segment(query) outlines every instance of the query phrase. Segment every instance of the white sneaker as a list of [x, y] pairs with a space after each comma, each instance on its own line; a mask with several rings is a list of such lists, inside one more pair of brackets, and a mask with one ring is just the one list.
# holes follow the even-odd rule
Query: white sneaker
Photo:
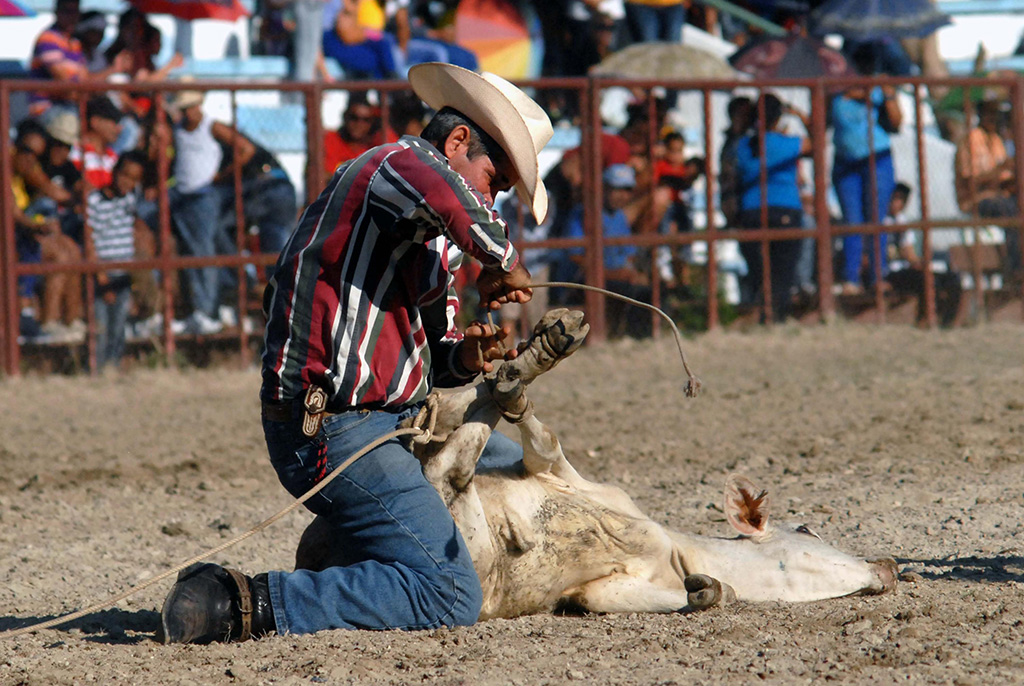
[[48, 341], [54, 343], [78, 343], [84, 340], [84, 334], [79, 334], [71, 330], [72, 329], [58, 321], [46, 322], [41, 327], [41, 332], [46, 336]]
[[209, 335], [218, 333], [224, 328], [221, 322], [213, 319], [204, 313], [200, 312], [194, 312], [190, 317], [188, 321], [188, 332], [198, 335]]
[[185, 333], [189, 330], [189, 320], [175, 319], [172, 321], [171, 328], [172, 334], [177, 335], [181, 335]]
[[224, 327], [233, 328], [238, 326], [238, 318], [234, 308], [226, 305], [221, 305], [218, 309], [218, 317], [220, 322]]

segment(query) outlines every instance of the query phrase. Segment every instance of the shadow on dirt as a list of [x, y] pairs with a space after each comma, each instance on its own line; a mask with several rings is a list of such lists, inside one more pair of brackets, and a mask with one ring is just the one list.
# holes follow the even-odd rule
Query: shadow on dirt
[[[60, 636], [74, 630], [81, 632], [81, 640], [103, 644], [116, 645], [132, 645], [154, 640], [157, 629], [160, 624], [160, 613], [151, 610], [129, 611], [117, 609], [107, 609], [45, 630], [53, 633], [54, 642], [47, 647], [61, 645]], [[0, 632], [11, 631], [48, 621], [56, 617], [51, 615], [39, 617], [0, 617]]]
[[899, 559], [899, 565], [923, 566], [925, 568], [920, 573], [922, 577], [931, 580], [957, 580], [994, 582], [998, 583], [1009, 582], [1024, 582], [1024, 556], [1015, 555], [999, 555], [988, 557], [970, 556], [927, 559]]

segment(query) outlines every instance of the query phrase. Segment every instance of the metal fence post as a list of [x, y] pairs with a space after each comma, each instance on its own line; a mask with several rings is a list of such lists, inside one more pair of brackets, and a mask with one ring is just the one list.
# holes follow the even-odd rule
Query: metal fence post
[[323, 88], [318, 82], [303, 84], [303, 91], [305, 95], [307, 147], [306, 188], [306, 204], [310, 204], [315, 201], [325, 184], [323, 164], [323, 150], [322, 102]]
[[814, 195], [816, 222], [816, 232], [819, 281], [818, 287], [820, 316], [825, 323], [833, 322], [836, 314], [833, 290], [834, 278], [832, 252], [832, 234], [827, 195], [828, 184], [825, 154], [827, 132], [826, 128], [827, 108], [826, 86], [824, 81], [819, 79], [812, 88], [812, 131], [814, 175]]
[[0, 287], [0, 314], [3, 318], [2, 332], [0, 332], [0, 343], [3, 347], [1, 355], [5, 372], [13, 376], [18, 374], [19, 368], [18, 350], [19, 314], [17, 288], [17, 276], [14, 271], [14, 266], [17, 260], [15, 246], [13, 182], [11, 143], [9, 133], [11, 127], [10, 114], [10, 93], [7, 82], [0, 80], [0, 196], [3, 200], [0, 218], [0, 226], [3, 232], [0, 259], [3, 275]]
[[923, 109], [919, 84], [914, 84], [914, 95], [919, 194], [921, 213], [922, 226], [921, 230], [924, 285], [924, 292], [926, 320], [928, 328], [935, 328], [937, 321], [934, 274], [932, 268], [933, 251], [931, 241], [928, 177], [924, 131], [922, 119]]
[[[603, 197], [600, 148], [601, 140], [600, 88], [594, 78], [589, 78], [580, 99], [584, 101], [581, 136], [581, 161], [583, 168], [584, 233], [588, 239], [585, 244], [586, 281], [591, 285], [603, 288], [605, 284], [604, 274], [602, 209]], [[589, 338], [597, 344], [607, 339], [604, 297], [588, 290], [585, 296], [586, 309], [589, 315], [591, 329]]]
[[711, 152], [713, 143], [712, 134], [712, 111], [711, 90], [705, 87], [703, 94], [704, 139], [705, 149], [705, 186], [706, 220], [705, 232], [706, 236], [706, 256], [707, 299], [708, 313], [707, 325], [709, 332], [719, 327], [718, 283], [716, 256], [716, 242], [717, 228], [715, 224], [716, 218], [714, 199], [714, 185], [715, 179], [714, 156]]
[[1011, 90], [1011, 97], [1014, 141], [1016, 145], [1015, 166], [1016, 195], [1017, 205], [1017, 218], [1019, 222], [1016, 228], [1018, 235], [1018, 256], [1021, 261], [1018, 274], [1009, 276], [1019, 279], [1016, 284], [1017, 294], [1021, 297], [1022, 311], [1024, 317], [1024, 270], [1024, 213], [1020, 204], [1024, 201], [1024, 103], [1021, 99], [1024, 95], [1024, 78], [1018, 75], [1014, 80]]

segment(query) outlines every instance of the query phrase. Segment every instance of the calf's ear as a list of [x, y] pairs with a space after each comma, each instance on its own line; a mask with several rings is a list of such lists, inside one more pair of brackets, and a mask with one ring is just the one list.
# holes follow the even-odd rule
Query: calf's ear
[[740, 533], [747, 536], [756, 537], [766, 534], [767, 530], [770, 507], [770, 500], [766, 490], [760, 490], [749, 480], [737, 474], [732, 474], [726, 479], [725, 494], [725, 513], [730, 524]]

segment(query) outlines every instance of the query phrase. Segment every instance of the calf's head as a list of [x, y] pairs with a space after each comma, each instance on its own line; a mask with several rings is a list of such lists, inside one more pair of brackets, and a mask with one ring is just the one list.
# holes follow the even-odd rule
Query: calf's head
[[732, 539], [715, 539], [702, 563], [715, 568], [695, 570], [710, 575], [731, 586], [739, 599], [755, 601], [781, 600], [786, 601], [808, 601], [858, 594], [879, 594], [894, 589], [897, 577], [897, 569], [894, 560], [865, 560], [845, 553], [824, 542], [818, 535], [804, 525], [772, 525], [769, 520], [770, 501], [767, 492], [756, 487], [746, 478], [732, 474], [727, 481], [725, 492], [725, 512], [729, 522], [741, 535]]

